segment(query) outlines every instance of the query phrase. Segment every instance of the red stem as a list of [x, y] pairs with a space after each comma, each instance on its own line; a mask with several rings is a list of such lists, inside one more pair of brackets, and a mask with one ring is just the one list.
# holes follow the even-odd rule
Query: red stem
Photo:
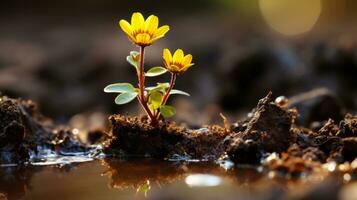
[[162, 105], [165, 105], [166, 104], [168, 99], [170, 95], [170, 93], [174, 86], [176, 79], [176, 75], [175, 73], [171, 73], [171, 79], [169, 87], [165, 94], [165, 96], [163, 98]]
[[144, 90], [145, 88], [145, 83], [144, 64], [145, 48], [144, 46], [140, 46], [140, 54], [139, 67], [139, 71], [138, 75], [139, 83], [138, 82], [140, 92], [139, 97], [139, 99], [138, 97], [140, 103], [144, 109], [145, 111], [149, 116], [152, 121], [154, 124], [156, 119], [149, 108], [147, 104], [147, 99], [146, 99]]
[[145, 102], [146, 101], [144, 91], [144, 84], [145, 80], [144, 69], [144, 61], [145, 51], [145, 47], [141, 46], [140, 48], [140, 52], [139, 69], [138, 77], [139, 79], [139, 83], [140, 97], [143, 102]]

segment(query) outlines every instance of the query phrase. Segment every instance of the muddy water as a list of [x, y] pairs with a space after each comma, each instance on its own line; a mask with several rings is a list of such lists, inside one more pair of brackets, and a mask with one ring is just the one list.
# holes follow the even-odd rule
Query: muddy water
[[25, 168], [13, 167], [6, 167], [0, 168], [0, 199], [48, 199], [52, 200], [77, 199], [153, 199], [278, 199], [316, 199], [322, 196], [326, 199], [335, 199], [339, 197], [343, 199], [355, 199], [357, 185], [352, 182], [342, 188], [334, 177], [318, 176], [312, 179], [302, 178], [296, 180], [278, 177], [257, 168], [243, 166], [229, 169], [214, 163], [196, 163], [168, 162], [153, 160], [123, 160], [103, 159], [89, 162], [60, 166], [33, 166]]

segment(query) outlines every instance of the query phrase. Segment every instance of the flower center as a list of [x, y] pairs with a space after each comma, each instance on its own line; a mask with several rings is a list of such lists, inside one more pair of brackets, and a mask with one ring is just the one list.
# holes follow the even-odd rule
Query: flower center
[[174, 62], [170, 64], [180, 69], [184, 67], [182, 63], [177, 62]]
[[141, 34], [145, 35], [146, 36], [144, 37], [149, 36], [149, 38], [153, 38], [153, 33], [151, 33], [145, 30], [140, 29], [138, 30], [133, 31], [133, 33], [132, 33], [135, 38], [139, 35]]

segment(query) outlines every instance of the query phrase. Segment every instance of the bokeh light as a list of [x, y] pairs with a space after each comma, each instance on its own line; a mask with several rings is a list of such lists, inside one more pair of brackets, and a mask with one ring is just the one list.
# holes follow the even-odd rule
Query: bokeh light
[[307, 32], [307, 31], [311, 30], [318, 20], [322, 9], [322, 5], [321, 0], [288, 0], [260, 0], [259, 5], [264, 19], [269, 26], [275, 30], [285, 35], [295, 35]]

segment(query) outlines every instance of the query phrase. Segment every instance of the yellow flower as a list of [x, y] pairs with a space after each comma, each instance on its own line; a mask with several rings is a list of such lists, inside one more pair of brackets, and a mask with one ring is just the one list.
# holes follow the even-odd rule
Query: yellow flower
[[192, 62], [192, 56], [191, 54], [187, 54], [185, 57], [182, 49], [177, 49], [172, 57], [170, 50], [165, 48], [163, 52], [163, 58], [165, 66], [168, 70], [169, 71], [173, 73], [181, 73], [185, 72], [188, 68], [194, 65]]
[[121, 28], [126, 34], [136, 45], [143, 46], [148, 46], [150, 45], [158, 39], [164, 37], [164, 36], [169, 30], [169, 26], [167, 25], [163, 25], [165, 26], [158, 27], [159, 21], [158, 17], [153, 15], [151, 15], [145, 20], [142, 14], [138, 12], [134, 12], [131, 18], [131, 24], [127, 21], [123, 19], [119, 21], [119, 25]]

